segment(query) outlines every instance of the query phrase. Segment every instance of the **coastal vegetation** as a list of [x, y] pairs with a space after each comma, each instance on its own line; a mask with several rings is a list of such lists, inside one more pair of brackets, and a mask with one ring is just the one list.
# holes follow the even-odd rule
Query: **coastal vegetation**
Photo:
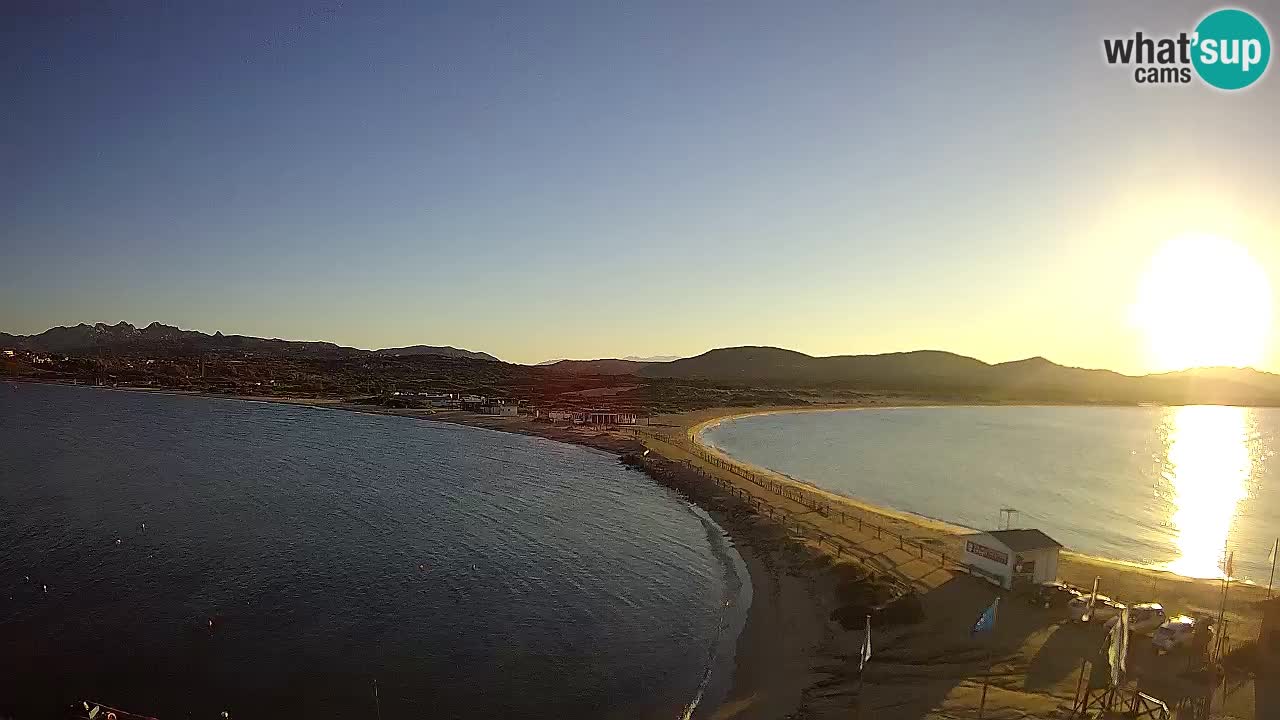
[[498, 361], [484, 353], [443, 346], [418, 346], [371, 351], [318, 342], [300, 342], [191, 331], [154, 323], [141, 329], [122, 323], [55, 328], [32, 336], [0, 334], [0, 374], [42, 380], [281, 398], [393, 397], [396, 393], [455, 392], [501, 397], [543, 407], [589, 407], [606, 399], [609, 406], [649, 415], [731, 406], [786, 406], [872, 402], [882, 396], [951, 403], [1198, 404], [1280, 405], [1280, 376], [1245, 368], [1204, 368], [1142, 376], [1062, 366], [1040, 357], [995, 364], [942, 351], [820, 357], [767, 346], [715, 349], [692, 358], [656, 362], [610, 359], [560, 362], [531, 366]]

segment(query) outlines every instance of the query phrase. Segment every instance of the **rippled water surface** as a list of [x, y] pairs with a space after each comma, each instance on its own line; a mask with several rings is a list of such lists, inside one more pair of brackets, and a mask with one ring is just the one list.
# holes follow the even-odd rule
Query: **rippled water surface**
[[1235, 553], [1234, 575], [1266, 585], [1271, 569], [1268, 557], [1280, 528], [1280, 469], [1277, 458], [1280, 409], [1203, 406], [1166, 408], [1121, 407], [965, 407], [881, 409], [766, 415], [729, 420], [706, 430], [704, 439], [737, 457], [853, 497], [979, 529], [996, 528], [1001, 507], [1016, 507], [1015, 525], [1040, 528], [1076, 551], [1202, 577], [1222, 575], [1224, 548]]
[[723, 690], [737, 616], [724, 605], [742, 591], [738, 560], [712, 525], [671, 494], [602, 453], [537, 439], [409, 419], [214, 399], [0, 383], [0, 711], [38, 717], [82, 696], [165, 718], [292, 717], [323, 711], [327, 717], [375, 717], [374, 680], [382, 718], [601, 717], [676, 717], [695, 693], [708, 666], [715, 667], [707, 703]]

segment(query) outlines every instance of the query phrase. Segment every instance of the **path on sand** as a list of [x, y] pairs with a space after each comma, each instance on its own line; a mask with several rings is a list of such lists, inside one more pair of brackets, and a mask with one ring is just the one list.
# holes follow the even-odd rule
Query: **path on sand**
[[[925, 615], [923, 624], [877, 630], [877, 652], [865, 675], [865, 688], [856, 684], [856, 659], [862, 635], [858, 632], [836, 633], [813, 663], [826, 677], [806, 690], [804, 708], [813, 717], [845, 717], [860, 694], [864, 716], [898, 720], [974, 717], [985, 674], [991, 673], [987, 712], [991, 717], [1020, 718], [1064, 716], [1074, 695], [1083, 660], [1105, 668], [1100, 652], [1105, 635], [1100, 627], [1068, 623], [1009, 595], [1001, 605], [1001, 620], [989, 644], [977, 642], [968, 634], [974, 618], [998, 593], [992, 586], [968, 575], [959, 563], [964, 545], [956, 529], [921, 518], [919, 522], [833, 494], [770, 471], [721, 464], [722, 454], [689, 442], [686, 425], [637, 428], [636, 437], [657, 454], [688, 465], [760, 503], [766, 515], [775, 513], [797, 532], [812, 538], [832, 538], [823, 546], [920, 592]], [[1129, 603], [1158, 598], [1174, 611], [1201, 605], [1216, 589], [1214, 584], [1077, 556], [1064, 556], [1060, 572], [1078, 584], [1102, 575], [1104, 588]], [[1130, 667], [1143, 686], [1174, 703], [1193, 692], [1178, 679], [1186, 661], [1180, 656], [1157, 656], [1139, 641]], [[1241, 718], [1254, 717], [1252, 682], [1244, 681], [1226, 697], [1208, 688], [1208, 703]], [[803, 490], [805, 503], [789, 497], [789, 486]], [[829, 497], [831, 507], [824, 513], [813, 508]], [[1239, 620], [1257, 620], [1247, 610]], [[1175, 710], [1175, 717], [1193, 717]], [[1246, 601], [1238, 610], [1252, 609]], [[1256, 595], [1252, 587], [1242, 594]]]
[[[726, 468], [703, 459], [677, 438], [658, 433], [642, 432], [638, 436], [646, 446], [672, 460], [688, 463], [705, 473], [733, 485], [737, 489], [784, 513], [792, 523], [808, 529], [815, 535], [841, 539], [840, 552], [852, 554], [860, 563], [921, 592], [927, 592], [949, 582], [960, 569], [956, 564], [959, 548], [949, 537], [919, 532], [917, 528], [894, 524], [891, 518], [873, 517], [856, 508], [841, 506], [841, 510], [824, 515], [801, 502], [775, 493]], [[812, 489], [778, 475], [779, 480], [807, 490]], [[932, 548], [929, 552], [922, 552], [921, 546]], [[946, 559], [941, 559], [937, 553], [942, 553]]]

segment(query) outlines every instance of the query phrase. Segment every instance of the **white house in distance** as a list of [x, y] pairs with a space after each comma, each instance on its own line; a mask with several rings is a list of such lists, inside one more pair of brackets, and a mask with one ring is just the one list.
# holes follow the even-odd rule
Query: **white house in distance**
[[1036, 583], [1051, 582], [1057, 579], [1058, 559], [1062, 545], [1039, 530], [1033, 529], [1010, 529], [977, 533], [965, 536], [965, 563], [973, 574], [979, 575], [1006, 589], [1011, 589], [1014, 583]]
[[482, 411], [485, 414], [499, 416], [518, 416], [518, 406], [514, 404], [510, 404], [500, 401], [495, 401], [487, 405], [483, 406]]
[[598, 425], [633, 425], [637, 424], [637, 417], [635, 413], [627, 412], [617, 412], [605, 409], [595, 409], [586, 411], [582, 414], [583, 424]]

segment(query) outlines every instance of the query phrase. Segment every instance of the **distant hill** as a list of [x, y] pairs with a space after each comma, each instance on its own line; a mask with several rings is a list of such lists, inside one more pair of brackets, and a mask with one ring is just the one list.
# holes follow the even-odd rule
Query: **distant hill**
[[633, 373], [644, 377], [698, 380], [733, 386], [849, 389], [996, 400], [1009, 399], [1072, 402], [1142, 402], [1252, 404], [1280, 404], [1280, 376], [1246, 368], [1205, 368], [1136, 378], [1111, 371], [1065, 367], [1041, 357], [992, 365], [973, 358], [942, 351], [919, 351], [870, 355], [817, 357], [769, 346], [716, 349], [695, 357], [670, 362], [641, 364]]
[[[633, 383], [686, 381], [678, 391], [686, 396], [698, 386], [776, 393], [793, 390], [846, 391], [912, 395], [946, 400], [1117, 403], [1280, 405], [1280, 376], [1247, 368], [1205, 368], [1143, 376], [1128, 376], [1113, 371], [1065, 367], [1042, 357], [992, 364], [946, 351], [927, 350], [869, 355], [818, 357], [780, 348], [754, 346], [716, 349], [694, 357], [660, 362], [633, 359], [559, 360], [533, 368], [542, 387], [554, 387], [562, 379], [569, 385], [587, 376], [634, 376]], [[142, 328], [122, 323], [56, 327], [30, 337], [0, 333], [0, 346], [68, 355], [106, 352], [176, 357], [225, 352], [312, 359], [322, 362], [328, 373], [348, 379], [368, 371], [368, 357], [380, 357], [383, 364], [416, 364], [419, 379], [426, 376], [421, 358], [435, 356], [443, 363], [472, 363], [480, 373], [528, 367], [504, 364], [492, 355], [445, 346], [420, 345], [369, 351], [323, 342], [303, 342], [193, 331], [155, 323]]]
[[647, 363], [670, 362], [677, 360], [682, 359], [682, 356], [670, 355], [657, 355], [644, 357], [636, 356], [627, 356], [620, 359], [627, 361]]
[[638, 375], [649, 364], [632, 360], [610, 359], [600, 359], [598, 360], [562, 360], [543, 363], [538, 366], [554, 371], [568, 374], [581, 375]]
[[[618, 360], [626, 361], [626, 363], [671, 363], [672, 360], [680, 360], [680, 355], [651, 355], [647, 357], [641, 357], [634, 355], [628, 355], [625, 357], [618, 357]], [[535, 365], [535, 368], [544, 368], [549, 365], [557, 365], [563, 363], [613, 363], [614, 359], [592, 360], [568, 360], [559, 357], [555, 360], [544, 360], [540, 363]], [[567, 365], [563, 368], [572, 368], [573, 365]]]
[[[370, 352], [326, 342], [295, 341], [238, 335], [211, 334], [164, 325], [156, 321], [140, 329], [125, 321], [111, 325], [103, 323], [55, 327], [35, 335], [25, 336], [0, 333], [0, 345], [40, 352], [73, 354], [105, 351], [178, 355], [223, 351], [235, 351], [285, 355], [312, 354], [361, 354]], [[376, 351], [380, 355], [431, 355], [497, 361], [492, 355], [453, 348], [420, 345], [403, 348], [395, 348]]]
[[373, 352], [379, 355], [399, 356], [416, 355], [431, 355], [447, 357], [455, 357], [500, 362], [499, 359], [487, 353], [455, 348], [451, 346], [437, 346], [415, 345], [406, 347], [381, 349]]
[[989, 365], [975, 359], [940, 351], [920, 351], [877, 355], [814, 357], [794, 351], [771, 347], [739, 347], [713, 350], [698, 356], [667, 363], [644, 365], [639, 374], [651, 377], [674, 377], [761, 385], [809, 387], [829, 385], [855, 385], [883, 387], [932, 387], [936, 386], [973, 387], [981, 385]]

